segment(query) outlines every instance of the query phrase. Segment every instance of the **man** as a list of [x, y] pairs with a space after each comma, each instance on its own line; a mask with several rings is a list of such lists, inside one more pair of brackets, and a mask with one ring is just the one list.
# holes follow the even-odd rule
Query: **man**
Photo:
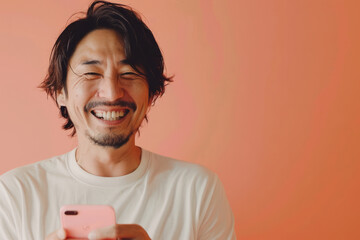
[[52, 96], [59, 106], [61, 114], [66, 120], [64, 129], [72, 129], [78, 140], [78, 147], [66, 154], [13, 170], [0, 177], [0, 239], [66, 239], [66, 231], [61, 228], [59, 210], [61, 206], [71, 204], [102, 204], [111, 205], [116, 211], [117, 225], [95, 230], [88, 235], [90, 239], [235, 239], [233, 217], [222, 186], [216, 175], [200, 166], [164, 157], [145, 150], [135, 145], [135, 136], [152, 103], [165, 92], [165, 83], [172, 80], [163, 74], [164, 67], [161, 52], [151, 32], [134, 11], [127, 6], [100, 1], [96, 1], [89, 7], [86, 17], [72, 23], [61, 33], [53, 48], [48, 74], [41, 86]]

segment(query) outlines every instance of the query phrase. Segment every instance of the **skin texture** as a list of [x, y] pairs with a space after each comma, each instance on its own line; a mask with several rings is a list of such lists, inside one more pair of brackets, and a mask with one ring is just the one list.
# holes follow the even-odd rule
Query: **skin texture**
[[[150, 107], [149, 90], [148, 84], [145, 78], [141, 76], [128, 65], [124, 63], [125, 57], [122, 40], [118, 34], [112, 30], [101, 29], [92, 31], [80, 41], [70, 61], [67, 77], [67, 94], [64, 88], [58, 95], [57, 101], [60, 106], [66, 106], [70, 117], [76, 129], [78, 140], [78, 147], [76, 153], [76, 159], [79, 165], [86, 171], [94, 175], [106, 177], [113, 177], [125, 175], [132, 172], [139, 166], [141, 157], [141, 149], [135, 145], [135, 135]], [[127, 225], [121, 224], [97, 230], [91, 239], [119, 238], [144, 239], [150, 239], [145, 230], [140, 225]], [[128, 112], [123, 119], [116, 121], [107, 121], [99, 119], [92, 114], [93, 111], [123, 111], [125, 108]], [[48, 236], [46, 240], [65, 239], [67, 235], [61, 229]], [[129, 139], [120, 146], [102, 146], [95, 142], [113, 142], [125, 138]], [[120, 102], [126, 102], [126, 104], [116, 104]], [[128, 107], [131, 105], [136, 107]]]

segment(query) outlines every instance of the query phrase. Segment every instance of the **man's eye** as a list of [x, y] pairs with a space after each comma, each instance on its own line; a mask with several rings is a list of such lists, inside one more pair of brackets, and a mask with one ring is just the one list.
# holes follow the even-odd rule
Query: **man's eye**
[[132, 80], [133, 79], [139, 78], [140, 76], [139, 74], [132, 72], [126, 72], [119, 75], [122, 77], [120, 78]]
[[85, 76], [86, 79], [96, 79], [100, 77], [101, 75], [101, 74], [94, 72], [87, 72], [82, 75]]
[[95, 72], [86, 72], [88, 73], [84, 73], [84, 75], [89, 76], [100, 76], [100, 74]]

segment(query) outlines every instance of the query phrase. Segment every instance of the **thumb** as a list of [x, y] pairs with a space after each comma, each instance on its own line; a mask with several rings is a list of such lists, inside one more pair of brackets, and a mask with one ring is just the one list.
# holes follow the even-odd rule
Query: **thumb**
[[66, 239], [66, 231], [65, 233], [64, 229], [60, 229], [52, 233], [45, 238], [45, 240], [62, 240]]
[[88, 238], [89, 240], [102, 239], [114, 239], [117, 237], [116, 234], [116, 225], [112, 225], [112, 226], [105, 227], [100, 229], [97, 229], [89, 233]]
[[66, 233], [64, 229], [59, 229], [56, 233], [56, 234], [58, 238], [59, 239], [64, 240], [62, 239], [66, 239]]

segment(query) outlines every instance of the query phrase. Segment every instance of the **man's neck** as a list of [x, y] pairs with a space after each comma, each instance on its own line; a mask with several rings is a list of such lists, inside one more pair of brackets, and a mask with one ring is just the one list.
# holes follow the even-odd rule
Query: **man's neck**
[[94, 175], [106, 177], [113, 177], [122, 176], [128, 174], [132, 172], [139, 166], [141, 157], [141, 148], [136, 146], [135, 145], [135, 139], [133, 135], [127, 143], [120, 147], [116, 149], [112, 147], [105, 147], [97, 145], [88, 141], [79, 141], [79, 145], [76, 151], [76, 160], [81, 167], [86, 171]]

